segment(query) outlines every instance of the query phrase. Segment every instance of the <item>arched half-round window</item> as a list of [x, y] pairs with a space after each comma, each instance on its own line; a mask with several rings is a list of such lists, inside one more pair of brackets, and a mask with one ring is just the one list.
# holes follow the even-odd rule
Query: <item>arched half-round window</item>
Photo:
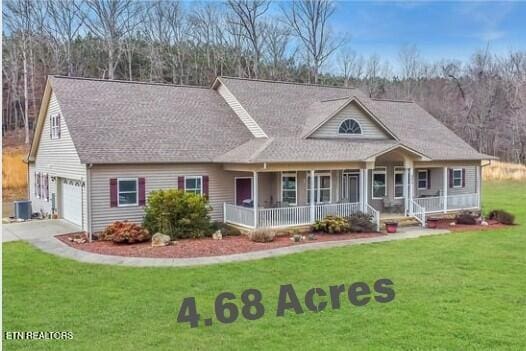
[[361, 128], [359, 124], [356, 120], [352, 119], [345, 119], [340, 125], [339, 130], [339, 134], [362, 134]]

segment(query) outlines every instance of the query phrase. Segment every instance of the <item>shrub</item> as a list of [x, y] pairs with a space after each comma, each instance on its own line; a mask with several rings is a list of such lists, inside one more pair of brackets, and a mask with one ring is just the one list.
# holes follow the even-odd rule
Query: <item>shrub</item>
[[116, 243], [133, 243], [142, 242], [150, 240], [151, 236], [149, 231], [141, 227], [140, 225], [123, 221], [125, 222], [116, 221], [106, 227], [104, 231], [101, 236], [101, 240], [110, 240]]
[[373, 221], [373, 216], [362, 212], [358, 212], [348, 217], [348, 221], [350, 226], [350, 231], [359, 233], [364, 232], [373, 232], [377, 230], [376, 225]]
[[317, 220], [313, 226], [314, 231], [322, 231], [328, 233], [334, 234], [340, 233], [347, 232], [351, 229], [349, 223], [345, 218], [337, 216], [328, 215], [322, 220]]
[[510, 225], [514, 224], [515, 216], [512, 214], [504, 210], [498, 209], [494, 210], [493, 210], [489, 213], [488, 218], [492, 220], [496, 220], [500, 223]]
[[259, 228], [261, 229], [256, 229], [250, 232], [249, 232], [248, 236], [249, 240], [256, 242], [264, 243], [267, 242], [272, 242], [277, 234], [275, 232], [269, 229], [263, 228]]
[[175, 189], [161, 190], [152, 192], [149, 197], [144, 216], [143, 224], [149, 231], [154, 233], [159, 232], [169, 235], [172, 239], [196, 238], [212, 234], [209, 214], [210, 208], [205, 197], [196, 194], [188, 193]]
[[477, 224], [477, 220], [480, 216], [469, 211], [464, 211], [457, 215], [455, 219], [457, 224], [460, 224], [473, 225]]

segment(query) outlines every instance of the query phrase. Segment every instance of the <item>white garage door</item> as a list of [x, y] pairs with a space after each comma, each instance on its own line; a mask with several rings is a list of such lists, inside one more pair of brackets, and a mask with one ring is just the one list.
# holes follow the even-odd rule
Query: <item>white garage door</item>
[[82, 191], [81, 182], [79, 181], [67, 179], [62, 179], [61, 198], [62, 214], [62, 218], [80, 226], [82, 226]]

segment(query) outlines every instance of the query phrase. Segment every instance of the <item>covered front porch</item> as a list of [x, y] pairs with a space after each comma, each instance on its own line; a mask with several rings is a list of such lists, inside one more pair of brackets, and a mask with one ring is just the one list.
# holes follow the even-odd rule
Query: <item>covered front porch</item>
[[436, 163], [425, 160], [410, 151], [397, 149], [362, 162], [321, 163], [315, 164], [264, 164], [256, 166], [250, 165], [225, 165], [225, 170], [235, 172], [233, 200], [223, 204], [224, 222], [248, 228], [274, 228], [310, 225], [328, 215], [349, 216], [354, 213], [361, 212], [371, 215], [374, 221], [379, 227], [381, 213], [392, 213], [413, 217], [425, 226], [426, 214], [480, 208], [480, 163]]

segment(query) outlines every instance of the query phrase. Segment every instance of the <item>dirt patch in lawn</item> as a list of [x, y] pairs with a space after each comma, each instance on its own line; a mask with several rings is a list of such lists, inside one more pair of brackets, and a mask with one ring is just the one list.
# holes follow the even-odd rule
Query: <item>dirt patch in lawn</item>
[[463, 231], [477, 231], [492, 230], [506, 227], [508, 226], [493, 220], [488, 220], [488, 226], [480, 225], [475, 225], [459, 224], [451, 225], [451, 223], [455, 222], [454, 219], [440, 219], [437, 224], [437, 229], [446, 229], [450, 230], [454, 232]]
[[306, 239], [298, 243], [291, 241], [289, 236], [284, 236], [276, 237], [274, 241], [269, 243], [258, 243], [250, 241], [246, 236], [233, 236], [225, 237], [221, 240], [214, 240], [210, 238], [180, 240], [174, 245], [162, 247], [152, 247], [150, 242], [134, 244], [117, 244], [107, 241], [94, 241], [90, 243], [76, 244], [68, 239], [77, 233], [71, 233], [57, 236], [55, 237], [68, 245], [77, 249], [99, 254], [120, 256], [135, 257], [176, 258], [208, 257], [213, 256], [220, 256], [285, 247], [319, 242], [348, 240], [381, 236], [386, 235], [381, 233], [354, 233], [334, 235], [328, 234], [316, 234], [316, 240], [310, 240]]

